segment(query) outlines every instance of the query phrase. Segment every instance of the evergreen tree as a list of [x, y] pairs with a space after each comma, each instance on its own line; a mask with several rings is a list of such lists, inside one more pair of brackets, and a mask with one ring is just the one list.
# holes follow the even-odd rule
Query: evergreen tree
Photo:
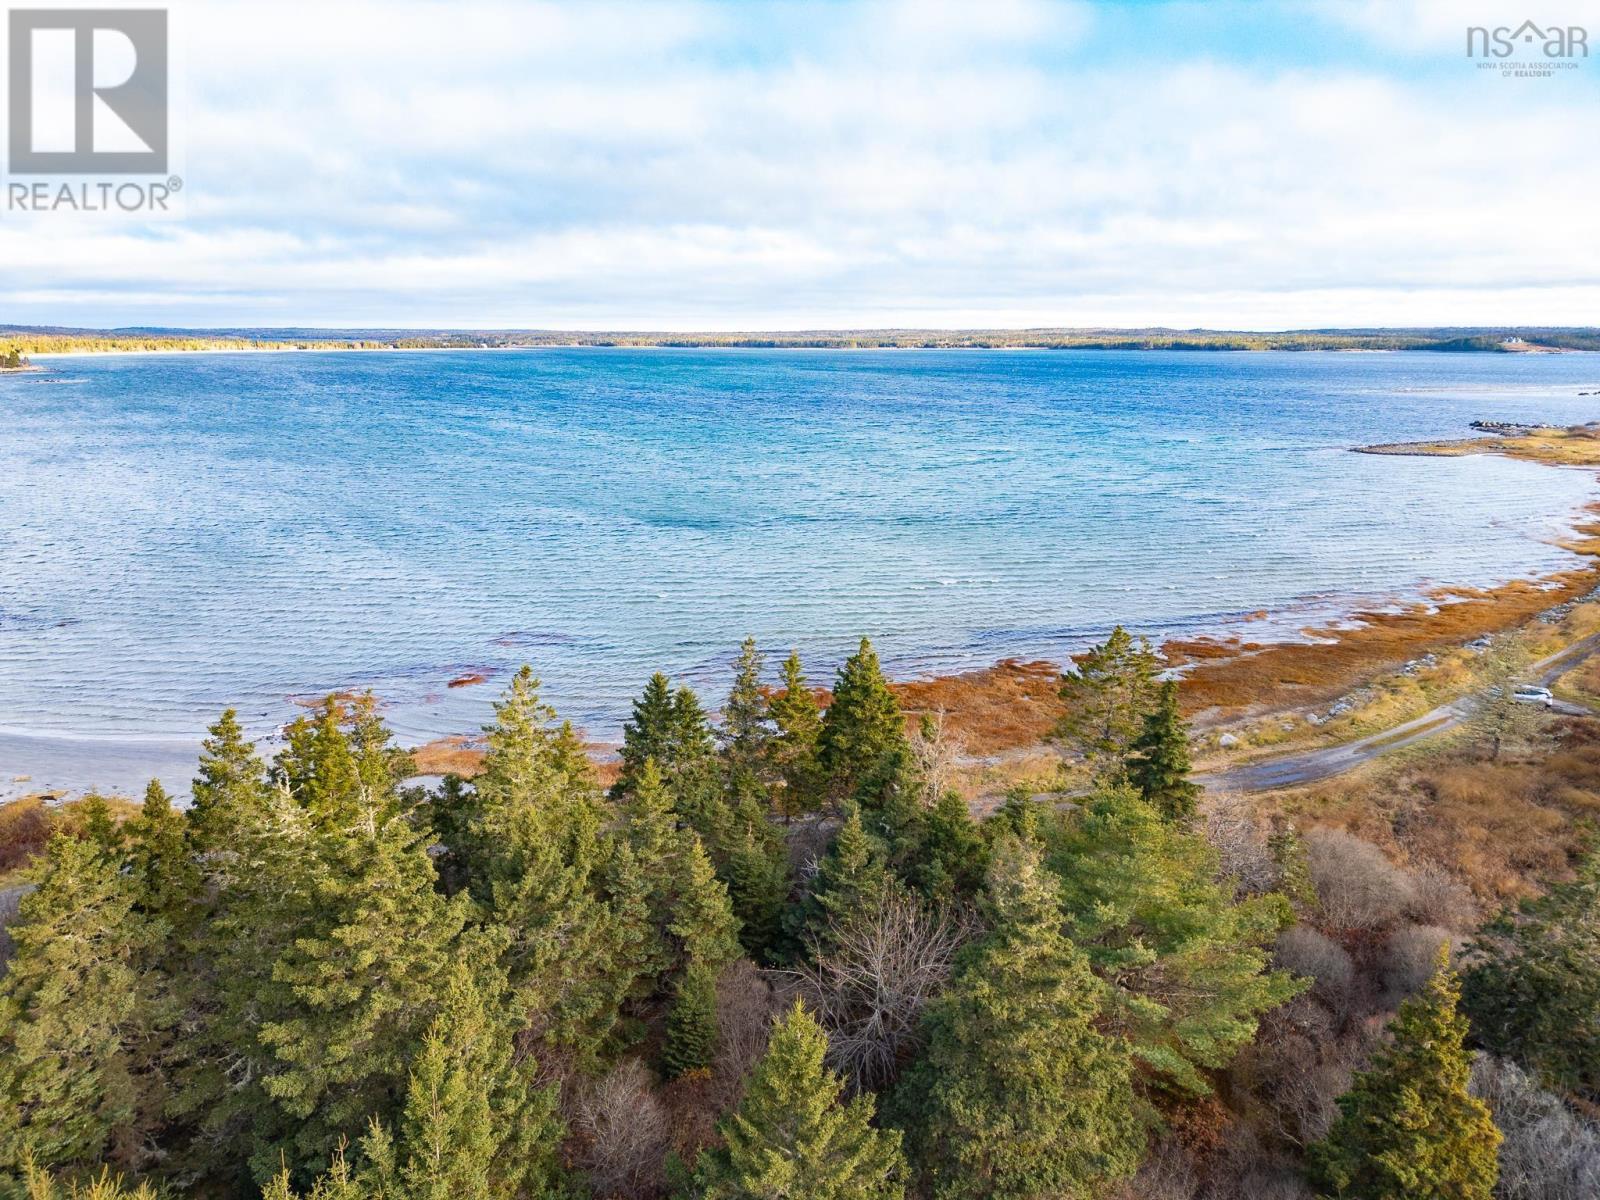
[[1271, 944], [1293, 917], [1284, 898], [1274, 894], [1235, 902], [1231, 888], [1218, 883], [1217, 853], [1202, 836], [1168, 822], [1128, 788], [1112, 788], [1092, 796], [1056, 836], [1049, 862], [1060, 880], [1067, 934], [1086, 954], [1096, 973], [1111, 985], [1106, 1010], [1112, 1028], [1127, 1037], [1136, 1058], [1166, 1085], [1197, 1095], [1211, 1090], [1200, 1071], [1225, 1066], [1255, 1036], [1259, 1015], [1295, 996], [1305, 985], [1284, 972], [1268, 971]]
[[1308, 911], [1315, 907], [1317, 898], [1310, 872], [1308, 855], [1293, 821], [1285, 821], [1268, 836], [1268, 848], [1278, 869], [1278, 891], [1299, 911]]
[[236, 831], [263, 808], [265, 767], [255, 752], [255, 746], [246, 740], [234, 709], [229, 708], [211, 728], [202, 744], [198, 774], [191, 786], [192, 803], [188, 815], [196, 850], [208, 859], [208, 866], [213, 875], [223, 867], [222, 860], [233, 852]]
[[91, 794], [82, 801], [83, 836], [108, 857], [117, 857], [123, 846], [124, 834], [112, 814], [108, 801], [100, 794]]
[[447, 986], [441, 1006], [411, 1066], [405, 1101], [393, 1131], [375, 1119], [361, 1145], [369, 1164], [361, 1174], [370, 1192], [387, 1200], [496, 1200], [500, 1197], [542, 1193], [559, 1176], [558, 1149], [564, 1132], [556, 1112], [556, 1087], [535, 1085], [533, 1059], [517, 1061], [512, 1049], [520, 1021], [503, 975], [468, 951]]
[[570, 787], [589, 793], [599, 792], [594, 764], [589, 755], [588, 750], [570, 720], [565, 720], [557, 729], [551, 743], [551, 763], [568, 781]]
[[188, 822], [182, 813], [175, 810], [167, 793], [158, 781], [152, 780], [147, 787], [140, 815], [131, 824], [131, 869], [140, 889], [138, 906], [143, 913], [164, 923], [166, 935], [180, 939], [188, 930], [194, 918], [200, 894], [200, 872], [189, 842]]
[[1036, 847], [1008, 837], [997, 847], [984, 906], [991, 932], [963, 951], [949, 989], [929, 1006], [924, 1021], [928, 1048], [896, 1089], [896, 1112], [909, 1127], [912, 1155], [934, 1200], [1035, 1200], [1043, 1196], [1088, 1200], [1105, 1181], [1132, 1175], [1141, 1157], [1144, 1133], [1136, 1116], [1128, 1051], [1121, 1039], [1103, 1035], [1096, 1026], [1101, 989], [1084, 958], [1060, 933], [1060, 898]]
[[725, 760], [735, 789], [764, 785], [771, 767], [771, 749], [772, 733], [767, 701], [761, 687], [763, 660], [753, 638], [746, 638], [734, 666], [735, 679], [723, 709], [723, 718], [720, 736]]
[[21, 899], [17, 918], [8, 931], [16, 946], [0, 985], [0, 1177], [20, 1170], [27, 1149], [41, 1168], [87, 1169], [109, 1157], [125, 1167], [137, 1165], [141, 1154], [141, 1090], [152, 1084], [139, 1078], [131, 1047], [141, 1039], [148, 983], [137, 967], [152, 938], [148, 924], [135, 911], [136, 887], [96, 843], [56, 834], [35, 870], [38, 888]]
[[345, 713], [339, 698], [331, 695], [318, 708], [314, 718], [299, 716], [284, 729], [285, 746], [274, 761], [275, 780], [323, 827], [346, 828], [373, 810], [364, 800], [364, 779], [344, 727]]
[[811, 811], [815, 807], [819, 786], [818, 744], [820, 736], [822, 715], [814, 695], [806, 683], [798, 653], [792, 651], [783, 664], [784, 687], [771, 701], [770, 714], [776, 730], [775, 751], [776, 766], [783, 780], [783, 792], [778, 806], [786, 819]]
[[983, 884], [989, 861], [989, 847], [966, 802], [953, 792], [947, 792], [937, 798], [931, 808], [920, 815], [918, 845], [914, 861], [908, 873], [911, 883], [935, 902], [966, 901], [975, 896]]
[[606, 967], [618, 995], [627, 1000], [641, 1000], [652, 994], [658, 981], [672, 964], [663, 933], [665, 918], [659, 925], [652, 911], [652, 887], [633, 847], [625, 841], [618, 839], [611, 842], [604, 880], [612, 933], [611, 955]]
[[691, 833], [679, 829], [664, 782], [652, 759], [645, 760], [635, 784], [621, 803], [621, 844], [627, 853], [614, 862], [611, 883], [613, 910], [621, 913], [625, 907], [636, 915], [641, 908], [646, 918], [646, 931], [636, 931], [631, 940], [638, 964], [646, 969], [639, 985], [647, 996], [679, 961], [668, 937]]
[[1067, 708], [1055, 731], [1055, 737], [1082, 754], [1097, 770], [1118, 771], [1142, 727], [1144, 713], [1150, 710], [1155, 687], [1156, 657], [1145, 639], [1136, 640], [1118, 625], [1104, 642], [1075, 659], [1077, 671], [1063, 677], [1059, 695]]
[[765, 1054], [752, 1073], [739, 1109], [720, 1124], [725, 1146], [702, 1154], [695, 1179], [697, 1197], [707, 1200], [896, 1200], [905, 1195], [905, 1166], [898, 1132], [872, 1128], [873, 1102], [868, 1095], [841, 1102], [841, 1079], [824, 1066], [827, 1039], [819, 1026], [798, 1002], [774, 1029]]
[[1160, 685], [1156, 707], [1144, 717], [1143, 729], [1132, 744], [1128, 778], [1145, 800], [1170, 821], [1187, 822], [1193, 818], [1197, 799], [1202, 789], [1189, 779], [1190, 764], [1187, 727], [1179, 712], [1177, 682], [1169, 680]]
[[1391, 1024], [1392, 1043], [1377, 1053], [1369, 1069], [1357, 1075], [1349, 1093], [1339, 1099], [1340, 1115], [1325, 1141], [1313, 1148], [1312, 1163], [1318, 1181], [1332, 1196], [1376, 1200], [1490, 1200], [1497, 1177], [1497, 1151], [1501, 1138], [1487, 1107], [1468, 1093], [1471, 1059], [1464, 1045], [1468, 1022], [1458, 1013], [1459, 983], [1448, 967], [1448, 950], [1441, 949], [1437, 970], [1422, 992], [1404, 1002]]
[[741, 942], [750, 956], [765, 961], [775, 954], [782, 938], [783, 909], [791, 887], [788, 850], [782, 838], [752, 797], [745, 795], [732, 814], [731, 831], [722, 849], [718, 875], [728, 887], [730, 902], [739, 924]]
[[741, 955], [741, 947], [737, 938], [738, 926], [725, 885], [718, 878], [699, 838], [690, 833], [687, 847], [679, 862], [679, 875], [668, 930], [678, 948], [677, 962], [684, 967], [696, 962], [717, 971]]
[[908, 743], [900, 708], [882, 672], [879, 660], [869, 640], [863, 637], [858, 652], [847, 659], [837, 674], [832, 700], [823, 718], [818, 741], [818, 763], [833, 796], [839, 800], [855, 793], [859, 786], [884, 769], [886, 759], [908, 753]]
[[404, 1080], [406, 1067], [438, 1008], [433, 988], [451, 960], [467, 914], [461, 897], [448, 901], [434, 889], [432, 868], [420, 835], [395, 814], [352, 831], [326, 831], [315, 841], [309, 927], [282, 950], [271, 972], [280, 991], [265, 998], [257, 1037], [271, 1058], [261, 1083], [283, 1117], [279, 1138], [259, 1149], [252, 1162], [258, 1179], [270, 1178], [282, 1152], [304, 1168], [325, 1162], [340, 1139], [358, 1132], [371, 1116], [385, 1117]]
[[836, 933], [860, 914], [874, 910], [881, 899], [899, 886], [885, 864], [883, 847], [866, 831], [859, 805], [850, 800], [845, 803], [845, 818], [815, 872], [808, 896], [788, 912], [787, 927], [794, 953], [828, 947]]
[[1533, 1067], [1548, 1083], [1592, 1100], [1600, 1100], [1600, 856], [1590, 855], [1572, 880], [1552, 887], [1546, 896], [1525, 905], [1521, 914], [1501, 916], [1479, 936], [1474, 966], [1466, 973], [1464, 1005], [1478, 1037], [1491, 1050]]
[[647, 760], [653, 760], [664, 781], [681, 802], [683, 788], [700, 784], [709, 773], [714, 773], [714, 742], [710, 727], [695, 694], [686, 686], [673, 690], [667, 676], [658, 672], [649, 680], [641, 696], [634, 702], [632, 718], [624, 724], [624, 742], [621, 753], [621, 772], [612, 794], [623, 796], [636, 784], [637, 775]]
[[658, 771], [665, 772], [675, 758], [673, 711], [673, 694], [670, 679], [658, 671], [649, 680], [639, 698], [634, 701], [631, 719], [624, 724], [620, 774], [613, 791], [613, 795], [623, 795], [632, 790], [646, 761], [653, 761]]
[[477, 826], [467, 837], [476, 866], [468, 874], [487, 899], [491, 916], [511, 933], [504, 964], [524, 1004], [526, 1029], [542, 1040], [574, 1050], [582, 1060], [591, 1060], [611, 1033], [627, 982], [610, 970], [615, 930], [602, 894], [601, 869], [607, 856], [600, 837], [600, 812], [590, 773], [574, 762], [570, 742], [550, 728], [555, 714], [539, 699], [537, 679], [524, 666], [496, 707], [496, 722], [485, 730], [488, 752], [474, 786], [479, 808]]
[[401, 782], [415, 774], [415, 762], [410, 753], [394, 745], [391, 732], [381, 718], [377, 698], [370, 690], [356, 697], [350, 706], [347, 715], [348, 737], [355, 763], [356, 775], [364, 796], [370, 798], [394, 796]]
[[180, 1167], [187, 1173], [231, 1175], [256, 1149], [268, 1150], [278, 1115], [262, 1084], [277, 1063], [259, 1036], [266, 1015], [291, 1010], [295, 1000], [292, 989], [274, 973], [278, 962], [300, 938], [316, 932], [316, 881], [323, 871], [319, 839], [310, 816], [282, 786], [257, 789], [241, 787], [227, 790], [194, 830], [197, 841], [227, 833], [227, 848], [208, 851], [204, 864], [214, 892], [207, 919], [198, 924], [187, 942], [185, 960], [193, 966], [184, 983], [184, 1036], [174, 1041], [169, 1072], [175, 1083], [170, 1113], [193, 1131]]
[[694, 1071], [709, 1069], [712, 1063], [718, 1038], [716, 972], [706, 964], [691, 961], [679, 978], [672, 1006], [668, 1015], [663, 1060], [668, 1075], [675, 1078]]

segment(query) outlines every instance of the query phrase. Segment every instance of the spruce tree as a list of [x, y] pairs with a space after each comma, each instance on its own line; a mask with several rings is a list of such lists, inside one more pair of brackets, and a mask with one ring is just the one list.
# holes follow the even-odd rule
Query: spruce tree
[[1464, 979], [1464, 1005], [1479, 1040], [1495, 1053], [1512, 1057], [1536, 1070], [1549, 1083], [1593, 1101], [1600, 1100], [1600, 855], [1590, 854], [1571, 881], [1555, 885], [1544, 897], [1526, 904], [1520, 913], [1502, 915], [1479, 936], [1474, 963]]
[[866, 830], [859, 805], [846, 801], [845, 818], [815, 872], [808, 897], [792, 909], [787, 926], [798, 951], [803, 946], [809, 953], [828, 946], [837, 932], [846, 927], [861, 914], [875, 909], [880, 900], [899, 886], [885, 865], [883, 848]]
[[405, 1101], [392, 1129], [376, 1119], [361, 1144], [367, 1163], [361, 1174], [369, 1192], [386, 1200], [496, 1200], [499, 1196], [540, 1195], [560, 1175], [557, 1154], [564, 1131], [556, 1112], [556, 1087], [534, 1082], [535, 1061], [514, 1054], [520, 1008], [497, 969], [470, 947], [460, 956], [445, 988], [440, 1008], [411, 1065]]
[[317, 931], [317, 881], [324, 871], [318, 835], [311, 817], [282, 786], [229, 793], [194, 829], [197, 841], [227, 833], [227, 848], [207, 851], [204, 861], [213, 895], [206, 919], [198, 923], [188, 941], [186, 959], [192, 966], [184, 981], [184, 1036], [172, 1043], [173, 1117], [193, 1129], [193, 1138], [180, 1166], [188, 1173], [234, 1175], [254, 1151], [270, 1151], [274, 1128], [281, 1120], [273, 1101], [263, 1092], [263, 1081], [276, 1065], [272, 1052], [260, 1041], [261, 1024], [269, 1015], [291, 1010], [296, 999], [288, 983], [276, 977], [276, 965], [298, 940]]
[[345, 711], [340, 700], [331, 694], [317, 709], [314, 717], [300, 716], [284, 728], [285, 745], [274, 762], [274, 777], [321, 827], [347, 828], [372, 809], [363, 799], [365, 780], [345, 728]]
[[647, 918], [648, 935], [634, 934], [630, 943], [636, 946], [637, 961], [649, 971], [639, 984], [647, 996], [679, 960], [668, 938], [690, 836], [687, 831], [680, 830], [665, 785], [652, 759], [644, 762], [636, 783], [621, 803], [621, 842], [628, 852], [613, 869], [611, 884], [613, 911], [619, 911], [619, 897], [628, 897], [626, 907], [631, 910], [642, 909]]
[[1169, 821], [1187, 822], [1193, 818], [1197, 799], [1202, 789], [1189, 779], [1190, 764], [1187, 727], [1179, 712], [1177, 682], [1169, 680], [1160, 685], [1156, 707], [1145, 716], [1141, 732], [1132, 744], [1128, 766], [1130, 783]]
[[172, 807], [171, 800], [159, 781], [152, 780], [147, 787], [140, 814], [130, 825], [130, 867], [140, 890], [138, 905], [143, 913], [164, 923], [164, 933], [175, 940], [185, 936], [195, 918], [200, 896], [200, 873], [190, 841], [188, 823], [183, 814]]
[[1497, 1152], [1501, 1137], [1486, 1106], [1468, 1093], [1471, 1057], [1464, 1045], [1468, 1022], [1458, 1013], [1459, 982], [1448, 966], [1448, 951], [1442, 948], [1436, 972], [1420, 993], [1404, 1002], [1390, 1025], [1392, 1043], [1377, 1053], [1369, 1069], [1358, 1074], [1349, 1092], [1338, 1100], [1340, 1115], [1325, 1141], [1313, 1147], [1311, 1158], [1316, 1180], [1331, 1196], [1356, 1200], [1491, 1200], [1498, 1173]]
[[325, 1162], [341, 1138], [356, 1135], [372, 1115], [383, 1117], [404, 1079], [406, 1066], [437, 1010], [434, 988], [451, 960], [467, 916], [463, 896], [449, 901], [434, 889], [432, 868], [420, 835], [396, 814], [350, 831], [325, 831], [315, 840], [309, 927], [280, 953], [271, 973], [278, 990], [263, 1007], [257, 1036], [270, 1057], [261, 1085], [283, 1117], [281, 1134], [252, 1158], [258, 1179], [269, 1178], [282, 1153], [306, 1168]]
[[738, 1109], [720, 1124], [725, 1146], [702, 1154], [695, 1178], [695, 1196], [708, 1200], [895, 1200], [904, 1196], [906, 1171], [898, 1131], [872, 1128], [873, 1100], [865, 1095], [842, 1102], [842, 1080], [824, 1065], [828, 1039], [798, 1001], [775, 1027], [764, 1056], [753, 1071]]
[[771, 701], [770, 712], [776, 731], [774, 757], [784, 785], [778, 807], [786, 819], [811, 811], [815, 807], [819, 785], [818, 742], [820, 737], [822, 714], [815, 697], [806, 682], [798, 652], [791, 652], [783, 665], [783, 688]]
[[1304, 991], [1305, 983], [1268, 967], [1277, 933], [1293, 919], [1287, 902], [1277, 894], [1235, 901], [1232, 888], [1219, 883], [1217, 854], [1203, 836], [1166, 821], [1130, 789], [1117, 786], [1091, 796], [1056, 835], [1048, 862], [1059, 878], [1067, 935], [1085, 952], [1096, 973], [1111, 984], [1107, 1004], [1109, 1026], [1127, 1037], [1136, 1058], [1166, 1086], [1200, 1096], [1211, 1091], [1202, 1070], [1223, 1067], [1255, 1036], [1259, 1015]]
[[863, 637], [857, 653], [848, 658], [837, 673], [832, 700], [824, 715], [818, 741], [818, 764], [836, 800], [853, 795], [858, 787], [884, 769], [886, 759], [906, 753], [909, 745], [899, 705], [882, 672], [878, 657], [869, 640]]
[[668, 1076], [674, 1078], [710, 1067], [715, 1053], [718, 1034], [717, 1013], [716, 972], [707, 964], [691, 961], [679, 978], [668, 1018], [662, 1060]]
[[83, 836], [107, 856], [116, 857], [121, 853], [125, 839], [124, 832], [115, 819], [106, 798], [96, 793], [85, 797], [81, 804], [83, 824]]
[[620, 797], [633, 787], [646, 760], [653, 760], [663, 779], [675, 793], [687, 778], [703, 776], [714, 764], [714, 739], [696, 695], [685, 686], [674, 690], [665, 674], [657, 673], [649, 680], [641, 696], [634, 702], [632, 719], [625, 723], [620, 775], [612, 793]]
[[594, 764], [589, 755], [587, 748], [570, 720], [564, 720], [557, 729], [551, 743], [551, 761], [553, 766], [565, 776], [571, 787], [590, 793], [599, 791]]
[[924, 1021], [928, 1047], [895, 1091], [895, 1114], [908, 1126], [912, 1156], [934, 1200], [1036, 1200], [1040, 1197], [1087, 1200], [1107, 1181], [1131, 1175], [1139, 1164], [1145, 1135], [1135, 1114], [1131, 1064], [1125, 1043], [1096, 1028], [1101, 990], [1084, 957], [1061, 935], [1059, 891], [1036, 846], [1007, 837], [997, 848], [984, 902], [990, 933], [963, 951], [949, 988], [929, 1006]]
[[617, 784], [617, 791], [625, 792], [630, 789], [638, 772], [647, 760], [654, 760], [658, 770], [665, 770], [674, 759], [673, 691], [670, 680], [664, 673], [656, 672], [647, 682], [641, 695], [634, 701], [631, 718], [623, 727], [624, 740], [621, 755], [622, 767]]
[[149, 985], [137, 965], [149, 947], [151, 928], [136, 912], [137, 886], [97, 844], [57, 833], [34, 870], [38, 886], [21, 900], [17, 918], [8, 931], [16, 946], [0, 985], [0, 1175], [18, 1171], [29, 1148], [39, 1168], [87, 1169], [109, 1157], [125, 1167], [137, 1165], [141, 1146], [141, 1091], [152, 1083], [139, 1078], [132, 1047], [142, 1039]]
[[734, 665], [735, 679], [723, 708], [720, 736], [725, 759], [734, 789], [765, 785], [771, 766], [771, 749], [772, 733], [768, 704], [761, 687], [763, 660], [753, 638], [746, 638]]
[[1118, 625], [1104, 643], [1075, 658], [1076, 671], [1063, 677], [1059, 695], [1067, 708], [1054, 733], [1057, 738], [1086, 758], [1097, 770], [1118, 772], [1142, 726], [1144, 714], [1150, 709], [1155, 688], [1156, 656], [1145, 639], [1136, 640]]
[[477, 865], [470, 873], [494, 920], [511, 932], [504, 964], [524, 1004], [526, 1029], [543, 1041], [574, 1050], [582, 1061], [591, 1061], [611, 1032], [622, 996], [609, 968], [615, 931], [602, 894], [601, 871], [606, 855], [600, 836], [601, 817], [590, 774], [573, 762], [571, 749], [551, 727], [555, 715], [539, 698], [537, 681], [525, 666], [495, 708], [496, 722], [485, 730], [488, 749], [482, 770], [473, 783], [479, 806], [477, 827], [469, 838]]
[[738, 926], [725, 885], [716, 877], [714, 869], [698, 837], [690, 833], [687, 846], [679, 861], [679, 873], [668, 929], [678, 950], [676, 959], [681, 968], [697, 962], [717, 971], [741, 955], [741, 947], [737, 937]]
[[226, 865], [235, 851], [236, 834], [245, 823], [258, 817], [264, 805], [265, 768], [252, 743], [245, 738], [234, 709], [229, 709], [210, 728], [202, 746], [198, 773], [191, 786], [192, 803], [187, 813], [195, 848], [204, 863], [207, 874], [215, 879], [226, 873]]
[[788, 850], [782, 838], [753, 797], [745, 795], [731, 814], [730, 832], [722, 847], [718, 874], [728, 888], [730, 902], [739, 924], [741, 942], [751, 957], [765, 961], [775, 954], [782, 936], [783, 910], [791, 886]]

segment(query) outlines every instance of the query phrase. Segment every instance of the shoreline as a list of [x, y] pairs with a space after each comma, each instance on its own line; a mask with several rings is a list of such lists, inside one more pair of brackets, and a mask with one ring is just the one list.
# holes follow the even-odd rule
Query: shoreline
[[[1525, 626], [1563, 606], [1570, 607], [1600, 595], [1600, 501], [1599, 497], [1568, 518], [1569, 535], [1556, 543], [1583, 558], [1572, 568], [1540, 576], [1514, 578], [1489, 588], [1438, 586], [1404, 600], [1351, 596], [1348, 606], [1309, 624], [1293, 625], [1294, 606], [1249, 614], [1288, 635], [1250, 640], [1232, 620], [1232, 631], [1168, 637], [1156, 649], [1179, 682], [1183, 705], [1198, 735], [1212, 740], [1231, 727], [1288, 717], [1325, 736], [1336, 731], [1339, 703], [1418, 662], [1441, 657], [1480, 638]], [[1057, 687], [1062, 665], [1048, 659], [1005, 658], [973, 669], [892, 682], [908, 718], [939, 713], [963, 760], [977, 764], [1047, 748], [1044, 740], [1060, 715]], [[153, 776], [179, 795], [186, 795], [201, 736], [78, 734], [0, 730], [0, 764], [23, 748], [34, 769], [26, 776], [0, 768], [0, 803], [33, 795], [63, 798], [96, 790], [118, 795], [134, 795]], [[1600, 468], [1599, 422], [1565, 429], [1533, 427], [1495, 436], [1353, 447], [1353, 452], [1437, 457], [1495, 453], [1552, 466]], [[421, 742], [412, 749], [419, 777], [471, 773], [482, 759], [478, 733], [457, 730]], [[587, 742], [602, 776], [614, 769], [617, 741]], [[462, 676], [444, 687], [482, 686], [492, 681]], [[110, 353], [196, 353], [154, 350]]]

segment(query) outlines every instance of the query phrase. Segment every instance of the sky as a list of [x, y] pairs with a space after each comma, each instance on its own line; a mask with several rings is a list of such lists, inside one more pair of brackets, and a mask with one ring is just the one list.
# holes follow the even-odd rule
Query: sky
[[[1597, 0], [1300, 0], [1192, 3], [1001, 0], [882, 2], [415, 3], [401, 0], [172, 3], [174, 166], [184, 182], [179, 213], [158, 221], [97, 213], [0, 213], [0, 324], [725, 330], [894, 327], [1164, 326], [1262, 329], [1356, 325], [1600, 324], [1600, 4]], [[1595, 56], [1548, 78], [1509, 78], [1466, 57], [1467, 25], [1520, 25], [1524, 19], [1586, 28]]]

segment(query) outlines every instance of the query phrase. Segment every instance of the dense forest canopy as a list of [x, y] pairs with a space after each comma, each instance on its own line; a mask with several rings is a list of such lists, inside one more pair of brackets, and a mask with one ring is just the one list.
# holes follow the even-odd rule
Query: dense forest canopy
[[[1087, 790], [1014, 793], [985, 821], [936, 780], [938, 724], [907, 722], [867, 640], [837, 673], [825, 707], [793, 654], [775, 687], [753, 641], [741, 647], [717, 721], [692, 691], [657, 674], [634, 702], [615, 783], [603, 790], [585, 748], [524, 667], [497, 702], [481, 773], [423, 789], [372, 698], [332, 699], [286, 727], [282, 750], [266, 762], [229, 711], [211, 727], [185, 809], [154, 782], [132, 814], [93, 796], [56, 821], [10, 898], [0, 976], [0, 1194], [31, 1197], [179, 1194], [326, 1200], [632, 1197], [936, 1200], [1342, 1196], [1376, 1200], [1583, 1196], [1600, 1175], [1600, 1137], [1573, 1106], [1598, 1100], [1595, 869], [1486, 931], [1459, 993], [1450, 887], [1408, 874], [1351, 835], [1286, 823], [1223, 837], [1197, 809], [1185, 724], [1148, 646], [1119, 630], [1062, 679], [1061, 745], [1089, 765]], [[1505, 1058], [1472, 1057], [1473, 1040]]]

